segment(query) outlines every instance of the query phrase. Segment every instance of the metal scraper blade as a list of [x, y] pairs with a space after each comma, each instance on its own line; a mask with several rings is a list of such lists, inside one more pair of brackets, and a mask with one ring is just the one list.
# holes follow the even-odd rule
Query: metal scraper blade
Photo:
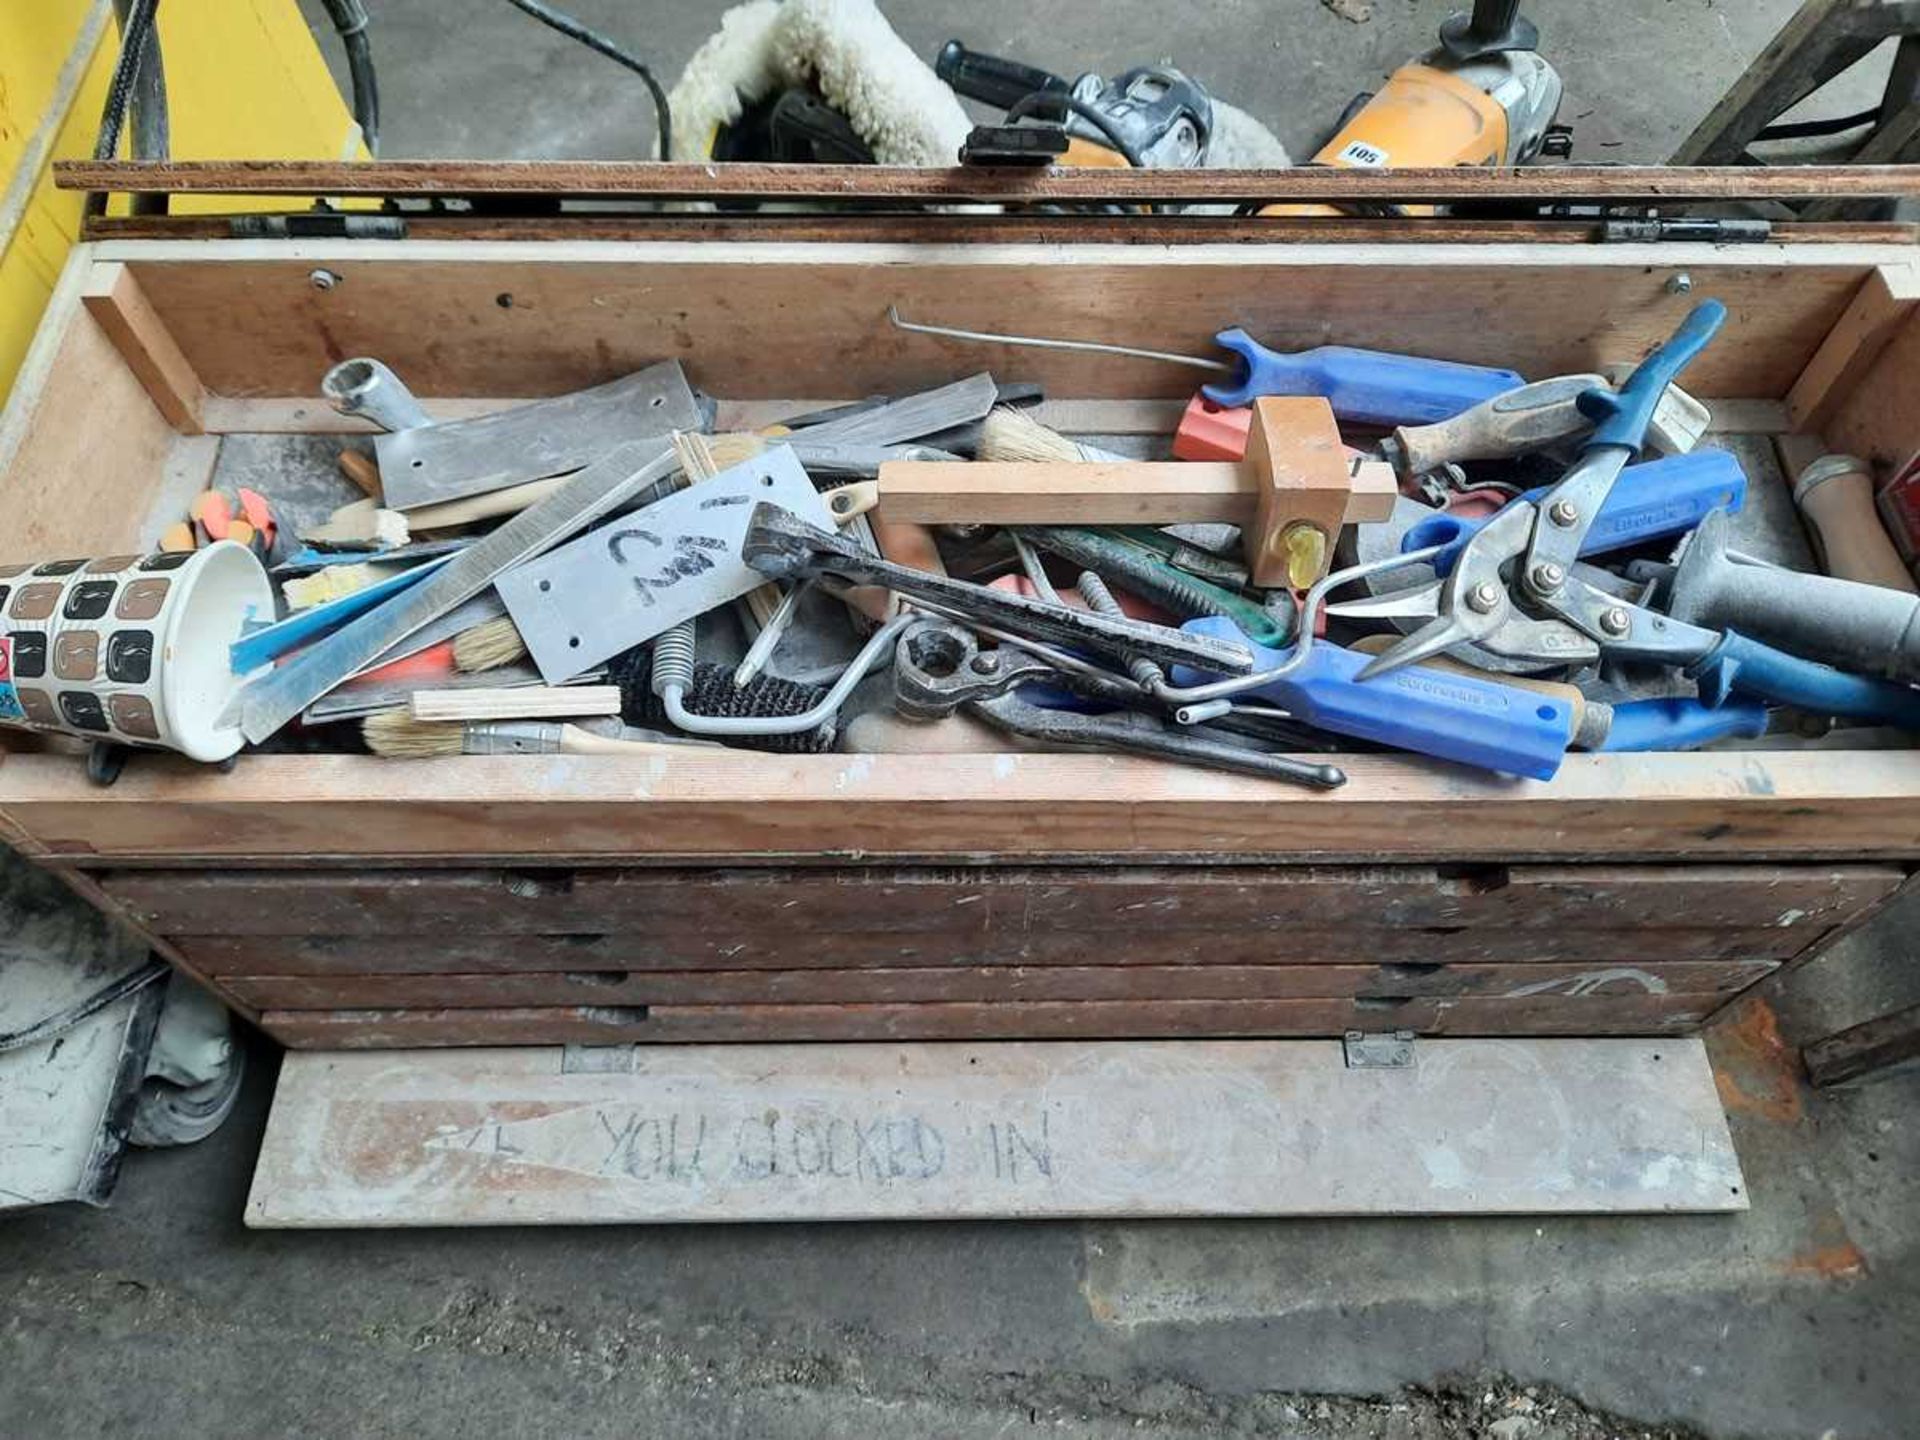
[[378, 435], [374, 441], [387, 508], [405, 510], [484, 493], [581, 469], [622, 443], [705, 427], [705, 417], [677, 362], [663, 362], [599, 386], [480, 417]]
[[833, 529], [834, 519], [790, 447], [781, 445], [711, 478], [608, 523], [500, 576], [494, 585], [547, 683], [558, 684], [673, 627], [752, 591], [767, 579], [740, 559], [743, 538], [757, 504], [763, 501], [785, 508], [823, 529]]

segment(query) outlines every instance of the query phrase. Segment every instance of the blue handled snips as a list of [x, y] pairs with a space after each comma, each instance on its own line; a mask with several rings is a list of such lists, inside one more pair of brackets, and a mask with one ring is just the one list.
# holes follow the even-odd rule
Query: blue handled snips
[[[1295, 719], [1329, 731], [1506, 774], [1538, 779], [1552, 779], [1574, 737], [1577, 721], [1572, 704], [1497, 680], [1436, 669], [1406, 669], [1375, 685], [1355, 680], [1368, 657], [1319, 640], [1303, 653], [1254, 645], [1256, 671], [1286, 670], [1251, 693], [1284, 707]], [[1206, 617], [1184, 623], [1183, 632], [1245, 641], [1244, 634], [1226, 617]], [[1175, 667], [1172, 677], [1176, 685], [1192, 685], [1219, 678], [1188, 667]]]
[[1623, 469], [1638, 451], [1662, 391], [1710, 341], [1727, 316], [1721, 302], [1709, 300], [1696, 307], [1670, 339], [1645, 360], [1617, 392], [1593, 390], [1579, 404], [1598, 422], [1579, 457], [1558, 483], [1537, 498], [1513, 501], [1469, 538], [1445, 580], [1431, 590], [1435, 617], [1368, 664], [1357, 677], [1366, 681], [1460, 646], [1472, 645], [1506, 658], [1548, 666], [1589, 664], [1606, 657], [1674, 665], [1699, 682], [1701, 698], [1712, 705], [1737, 692], [1826, 714], [1920, 729], [1920, 690], [1846, 673], [1772, 649], [1741, 635], [1686, 624], [1609, 592], [1576, 573], [1576, 563]]

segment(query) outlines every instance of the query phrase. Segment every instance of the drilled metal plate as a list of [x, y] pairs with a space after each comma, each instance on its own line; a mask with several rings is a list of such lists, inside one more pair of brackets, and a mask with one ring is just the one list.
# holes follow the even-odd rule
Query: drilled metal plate
[[833, 528], [833, 517], [790, 448], [781, 446], [687, 489], [608, 523], [498, 578], [495, 586], [546, 681], [560, 683], [687, 620], [752, 591], [767, 579], [740, 559], [741, 542], [754, 509], [761, 500], [773, 503], [824, 529]]
[[590, 389], [535, 402], [490, 415], [382, 435], [375, 440], [386, 505], [402, 510], [463, 498], [581, 469], [622, 443], [704, 427], [702, 411], [677, 363], [665, 362]]

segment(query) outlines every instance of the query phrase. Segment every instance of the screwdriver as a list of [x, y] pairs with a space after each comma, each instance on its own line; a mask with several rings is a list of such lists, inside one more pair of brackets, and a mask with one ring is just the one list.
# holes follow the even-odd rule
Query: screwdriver
[[1228, 407], [1241, 407], [1262, 396], [1318, 396], [1327, 399], [1337, 419], [1384, 427], [1427, 424], [1444, 420], [1524, 384], [1523, 377], [1511, 370], [1342, 346], [1322, 346], [1289, 354], [1270, 350], [1238, 327], [1219, 332], [1215, 341], [1236, 356], [1232, 362], [1108, 343], [977, 331], [907, 321], [891, 306], [888, 317], [893, 327], [910, 332], [994, 344], [1124, 355], [1222, 372], [1235, 378], [1230, 382], [1207, 384], [1202, 391], [1211, 402]]

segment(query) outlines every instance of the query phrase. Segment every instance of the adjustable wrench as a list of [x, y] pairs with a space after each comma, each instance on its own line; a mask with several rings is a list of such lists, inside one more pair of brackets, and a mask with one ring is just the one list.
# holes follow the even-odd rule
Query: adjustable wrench
[[1238, 641], [1185, 633], [1167, 627], [1111, 617], [946, 578], [872, 557], [839, 535], [819, 529], [780, 507], [763, 501], [757, 505], [745, 533], [741, 556], [749, 566], [774, 579], [789, 579], [826, 573], [863, 585], [882, 586], [968, 619], [1071, 649], [1082, 648], [1117, 657], [1141, 656], [1163, 665], [1186, 664], [1232, 677], [1247, 673], [1254, 663], [1251, 649]]

